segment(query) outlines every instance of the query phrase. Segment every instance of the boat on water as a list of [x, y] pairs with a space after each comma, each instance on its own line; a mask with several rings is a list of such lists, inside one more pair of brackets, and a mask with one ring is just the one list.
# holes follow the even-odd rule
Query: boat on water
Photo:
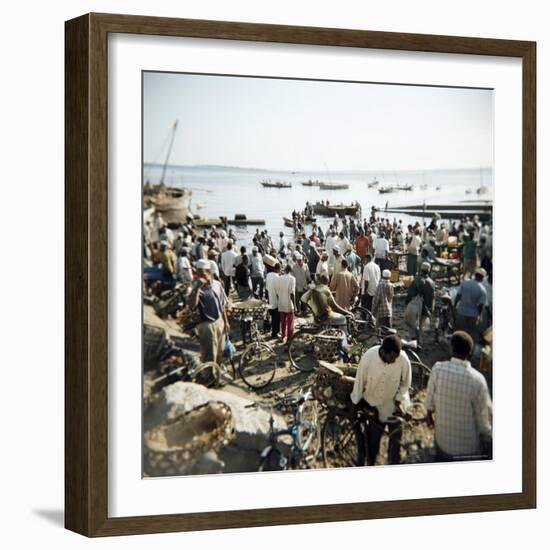
[[470, 189], [466, 189], [465, 193], [468, 195], [472, 193], [472, 190]]
[[304, 186], [318, 186], [321, 182], [318, 180], [313, 180], [309, 179], [310, 180], [302, 182], [300, 183]]
[[349, 185], [347, 184], [330, 183], [326, 183], [320, 182], [318, 187], [322, 190], [338, 190], [349, 189]]
[[402, 191], [412, 191], [414, 187], [413, 186], [412, 184], [404, 184], [402, 185], [398, 185], [394, 188], [397, 190]]
[[274, 182], [266, 181], [262, 181], [260, 182], [263, 187], [270, 188], [291, 188], [293, 184], [286, 182], [278, 182], [280, 181]]
[[381, 194], [385, 194], [394, 192], [398, 189], [396, 187], [392, 186], [384, 186], [386, 187], [382, 187], [378, 188], [378, 192]]
[[441, 186], [439, 185], [435, 187], [436, 192], [437, 191], [440, 191], [441, 190]]
[[294, 223], [292, 219], [293, 218], [283, 217], [284, 225], [288, 227], [294, 227]]
[[349, 216], [357, 216], [360, 212], [360, 205], [356, 203], [351, 205], [335, 204], [327, 204], [319, 202], [313, 205], [313, 213], [323, 216], [333, 216], [337, 214], [340, 216], [348, 215]]
[[379, 185], [380, 182], [375, 178], [375, 179], [370, 182], [367, 183], [367, 187], [369, 188], [373, 188]]

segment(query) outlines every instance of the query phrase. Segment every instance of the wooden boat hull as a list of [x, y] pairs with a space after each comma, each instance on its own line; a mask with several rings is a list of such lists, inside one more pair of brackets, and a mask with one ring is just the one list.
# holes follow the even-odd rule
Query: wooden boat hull
[[313, 208], [314, 213], [323, 216], [333, 216], [337, 214], [341, 216], [345, 215], [356, 216], [359, 210], [359, 207], [354, 205], [328, 205], [315, 204]]

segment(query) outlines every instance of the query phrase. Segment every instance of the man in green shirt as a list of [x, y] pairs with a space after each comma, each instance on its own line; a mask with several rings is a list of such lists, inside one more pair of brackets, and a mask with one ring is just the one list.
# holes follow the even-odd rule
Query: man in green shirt
[[477, 261], [478, 241], [474, 237], [474, 233], [470, 232], [464, 239], [463, 256], [464, 276], [469, 275], [470, 279], [475, 271], [477, 267]]

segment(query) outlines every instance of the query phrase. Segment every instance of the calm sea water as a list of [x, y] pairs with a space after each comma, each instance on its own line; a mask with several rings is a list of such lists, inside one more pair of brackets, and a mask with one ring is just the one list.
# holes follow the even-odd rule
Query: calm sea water
[[[339, 172], [297, 173], [209, 167], [168, 167], [165, 179], [166, 184], [176, 187], [186, 187], [192, 190], [191, 208], [193, 212], [206, 217], [226, 216], [232, 218], [237, 214], [245, 214], [249, 218], [265, 218], [266, 226], [259, 226], [260, 230], [266, 228], [273, 237], [283, 230], [288, 237], [293, 237], [293, 230], [284, 226], [283, 216], [290, 217], [293, 209], [303, 209], [307, 201], [314, 203], [321, 200], [328, 200], [333, 204], [357, 201], [361, 204], [363, 217], [368, 217], [372, 206], [383, 208], [388, 202], [388, 207], [421, 204], [452, 204], [467, 200], [492, 200], [493, 183], [492, 170], [488, 169], [436, 171], [425, 171], [380, 173], [368, 172]], [[379, 186], [413, 184], [414, 191], [399, 191], [389, 194], [380, 194], [376, 188], [368, 188], [366, 184], [375, 178], [380, 181]], [[349, 189], [321, 191], [318, 187], [308, 187], [300, 184], [309, 179], [350, 184]], [[249, 245], [257, 226], [233, 228], [239, 240]], [[162, 169], [158, 166], [144, 166], [144, 177], [154, 183], [159, 182]], [[259, 182], [265, 179], [276, 181], [286, 181], [292, 183], [292, 189], [263, 188]], [[317, 217], [321, 225], [325, 230], [331, 222], [330, 218]], [[418, 219], [405, 215], [394, 216], [408, 223]], [[480, 196], [474, 191], [482, 185], [488, 188], [488, 192]], [[388, 214], [389, 219], [393, 219], [394, 215]]]

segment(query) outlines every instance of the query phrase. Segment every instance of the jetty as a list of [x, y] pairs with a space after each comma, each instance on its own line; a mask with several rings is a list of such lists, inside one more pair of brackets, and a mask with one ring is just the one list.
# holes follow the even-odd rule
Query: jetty
[[492, 218], [493, 206], [491, 201], [463, 201], [455, 204], [429, 204], [394, 206], [396, 207], [375, 208], [375, 211], [396, 214], [406, 214], [418, 217], [431, 217], [438, 216], [443, 219], [459, 219], [476, 216], [482, 221], [490, 221]]

